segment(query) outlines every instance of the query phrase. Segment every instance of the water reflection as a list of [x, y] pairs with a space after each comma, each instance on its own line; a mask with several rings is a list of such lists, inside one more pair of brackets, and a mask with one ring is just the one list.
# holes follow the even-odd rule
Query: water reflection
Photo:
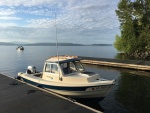
[[120, 78], [119, 82], [119, 86], [117, 92], [115, 92], [116, 96], [116, 101], [118, 101], [124, 105], [130, 112], [137, 113], [148, 113], [150, 110], [150, 76], [143, 76], [135, 74], [131, 74], [126, 72], [122, 72], [121, 74], [122, 76]]
[[132, 59], [134, 58], [130, 58], [124, 54], [120, 53], [118, 53], [115, 55], [115, 59]]

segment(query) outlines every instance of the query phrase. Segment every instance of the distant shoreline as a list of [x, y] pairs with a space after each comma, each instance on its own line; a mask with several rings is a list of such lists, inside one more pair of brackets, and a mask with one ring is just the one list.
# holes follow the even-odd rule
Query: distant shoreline
[[[12, 43], [0, 42], [0, 46], [56, 46], [56, 43], [38, 43], [24, 44], [17, 44], [19, 43], [15, 44], [17, 43]], [[58, 43], [58, 46], [111, 46], [114, 44], [86, 44], [88, 45], [84, 44], [80, 44], [68, 43]]]

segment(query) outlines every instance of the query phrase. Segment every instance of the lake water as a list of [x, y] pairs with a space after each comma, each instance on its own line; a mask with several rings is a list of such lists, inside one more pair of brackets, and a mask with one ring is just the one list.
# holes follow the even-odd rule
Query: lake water
[[[116, 83], [111, 91], [104, 100], [100, 101], [101, 102], [94, 100], [81, 102], [89, 106], [104, 112], [107, 113], [149, 113], [150, 111], [150, 74], [149, 72], [139, 71], [135, 71], [131, 70], [114, 68], [99, 66], [85, 65], [86, 70], [93, 71], [99, 73], [103, 78], [110, 79], [116, 79]], [[45, 60], [51, 56], [55, 56], [57, 54], [56, 47], [52, 46], [24, 46], [25, 50], [23, 51], [16, 51], [16, 47], [14, 46], [0, 46], [0, 73], [13, 77], [17, 76], [17, 73], [21, 71], [21, 72], [25, 72], [27, 68], [28, 65], [34, 65], [36, 66], [38, 71], [42, 71], [44, 63]], [[111, 58], [116, 58], [117, 54], [117, 51], [111, 46], [78, 46], [80, 47], [74, 46], [73, 47], [67, 46], [63, 46], [59, 47], [59, 54], [62, 55], [66, 54], [67, 55], [73, 55], [90, 57]]]

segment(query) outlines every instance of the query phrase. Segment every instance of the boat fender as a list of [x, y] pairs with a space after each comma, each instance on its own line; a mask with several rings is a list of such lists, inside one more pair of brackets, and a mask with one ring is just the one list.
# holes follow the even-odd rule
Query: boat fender
[[21, 80], [21, 78], [22, 77], [18, 76], [14, 79]]

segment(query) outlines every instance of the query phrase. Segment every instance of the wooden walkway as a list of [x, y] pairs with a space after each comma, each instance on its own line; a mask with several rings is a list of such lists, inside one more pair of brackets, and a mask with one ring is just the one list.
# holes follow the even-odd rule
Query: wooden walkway
[[103, 58], [99, 58], [85, 57], [79, 56], [79, 58], [82, 58], [81, 62], [87, 64], [97, 65], [106, 66], [115, 67], [124, 68], [133, 69], [146, 71], [150, 71], [150, 61], [133, 60], [125, 60], [111, 59]]
[[88, 107], [76, 102], [73, 102], [66, 98], [61, 97], [63, 96], [56, 95], [45, 90], [35, 87], [31, 86], [19, 81], [1, 74], [0, 75], [0, 113], [88, 113], [101, 112], [99, 111], [98, 111], [89, 107]]

